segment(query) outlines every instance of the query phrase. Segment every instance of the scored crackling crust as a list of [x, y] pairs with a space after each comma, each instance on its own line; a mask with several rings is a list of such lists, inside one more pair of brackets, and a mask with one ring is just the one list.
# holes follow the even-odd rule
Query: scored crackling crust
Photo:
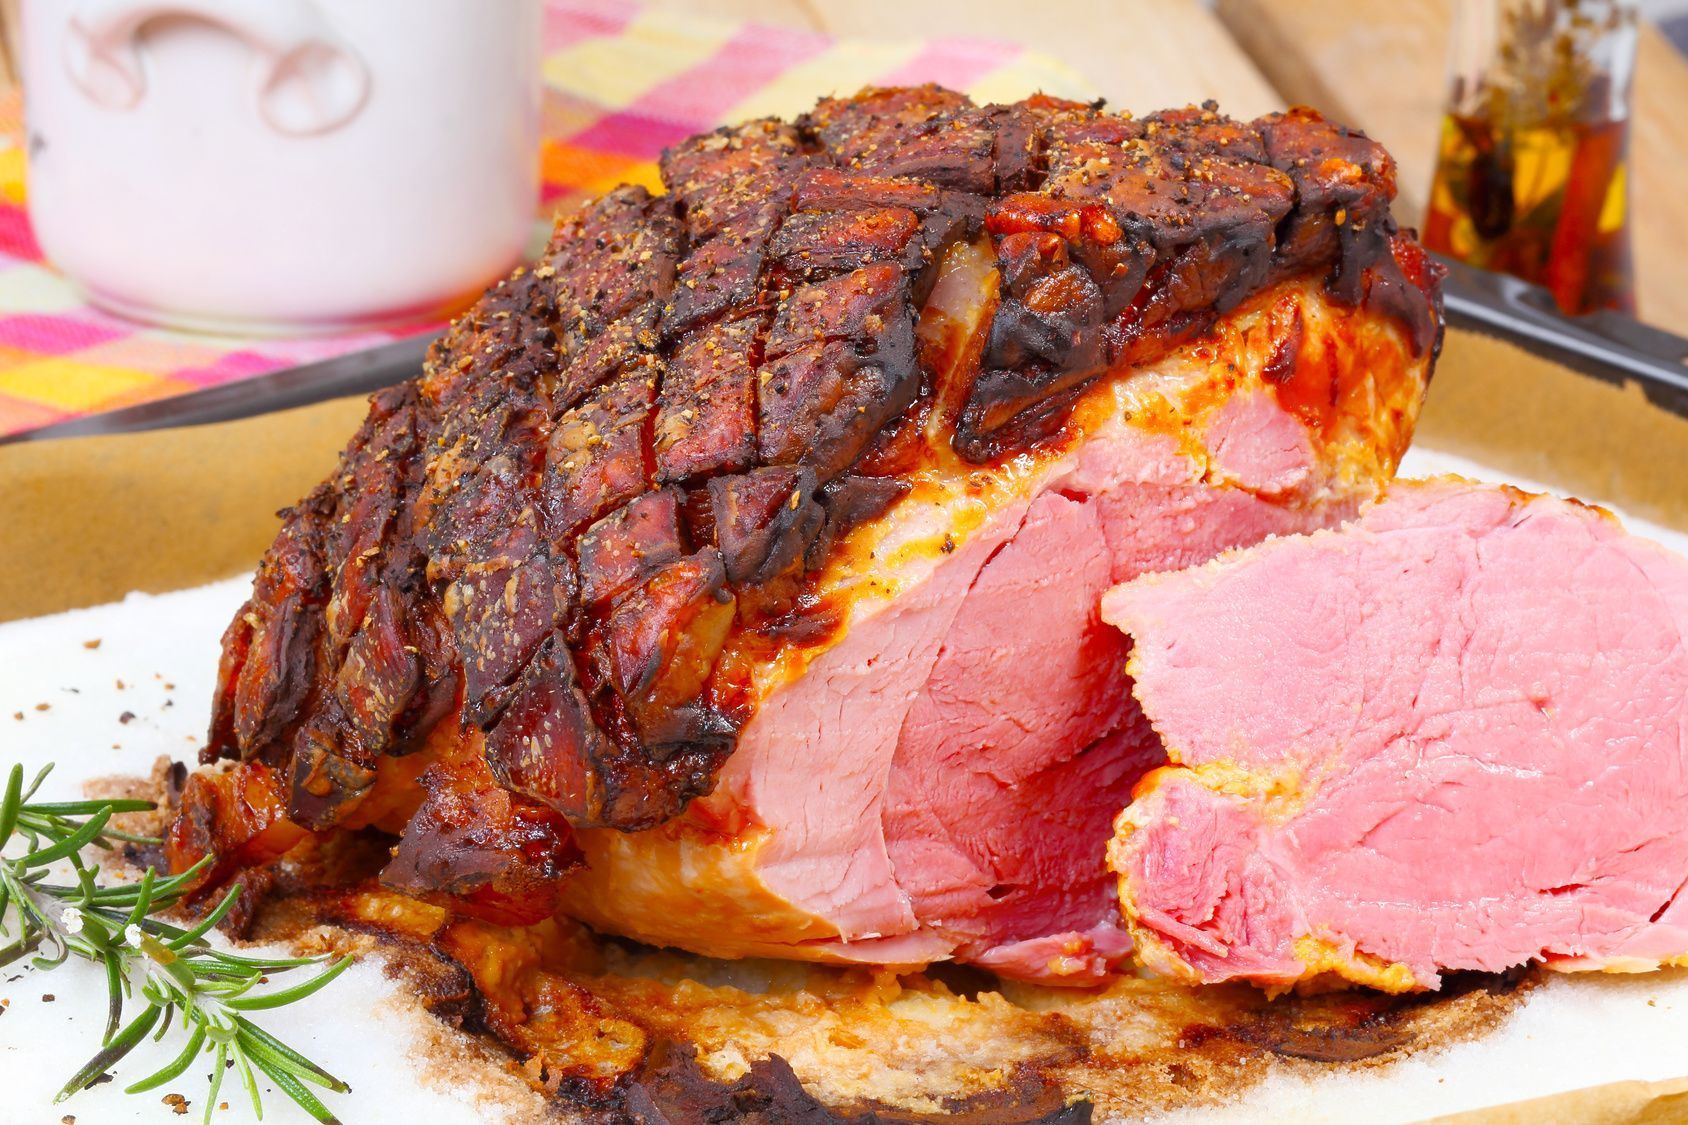
[[[1136, 118], [1049, 98], [981, 108], [951, 91], [922, 86], [826, 100], [795, 124], [766, 119], [692, 138], [663, 155], [664, 195], [624, 186], [562, 218], [541, 261], [496, 284], [433, 348], [421, 379], [379, 393], [335, 475], [291, 511], [226, 639], [208, 756], [264, 763], [280, 777], [287, 818], [308, 830], [377, 819], [380, 763], [419, 748], [438, 721], [454, 714], [485, 731], [485, 760], [434, 770], [436, 791], [455, 770], [458, 801], [538, 881], [575, 863], [567, 825], [640, 829], [668, 820], [711, 786], [753, 704], [745, 690], [746, 633], [771, 652], [828, 628], [807, 584], [845, 535], [901, 499], [910, 467], [938, 456], [980, 469], [1055, 443], [1084, 392], [1198, 339], [1243, 299], [1289, 277], [1318, 277], [1332, 300], [1392, 316], [1416, 352], [1432, 348], [1440, 325], [1430, 268], [1389, 217], [1394, 165], [1379, 146], [1304, 109], [1236, 123], [1206, 106]], [[937, 362], [917, 329], [945, 253], [963, 243], [994, 256], [990, 308], [967, 364]], [[467, 828], [440, 809], [410, 825], [397, 883], [440, 886]]]

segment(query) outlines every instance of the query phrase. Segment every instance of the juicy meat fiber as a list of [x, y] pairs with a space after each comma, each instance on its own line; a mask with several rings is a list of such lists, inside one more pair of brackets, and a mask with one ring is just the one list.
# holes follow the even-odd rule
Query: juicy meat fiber
[[1277, 988], [1324, 972], [1394, 991], [1437, 987], [1441, 970], [1500, 970], [1540, 957], [1559, 967], [1629, 970], [1682, 961], [1688, 952], [1688, 690], [1688, 561], [1625, 533], [1608, 514], [1579, 504], [1451, 479], [1393, 486], [1388, 497], [1341, 530], [1270, 542], [1186, 572], [1146, 577], [1106, 595], [1103, 616], [1133, 636], [1135, 691], [1177, 764], [1150, 774], [1121, 818], [1110, 855], [1139, 954], [1152, 967], [1198, 981], [1244, 979]]
[[[409, 817], [387, 883], [501, 921], [568, 909], [607, 929], [712, 952], [917, 962], [955, 955], [1028, 976], [1092, 980], [1123, 952], [1102, 861], [1108, 820], [1159, 753], [1121, 677], [1125, 643], [1096, 616], [1101, 591], [1140, 572], [1202, 561], [1219, 549], [1339, 520], [1388, 478], [1409, 437], [1440, 333], [1435, 268], [1389, 217], [1394, 165], [1377, 145], [1302, 109], [1242, 124], [1196, 107], [1136, 119], [1050, 98], [982, 108], [951, 92], [923, 86], [827, 100], [796, 123], [761, 120], [688, 140], [663, 156], [664, 195], [624, 187], [561, 219], [543, 259], [497, 285], [437, 344], [419, 381], [381, 393], [336, 474], [291, 512], [226, 640], [208, 756], [240, 759], [263, 806], [314, 832]], [[176, 856], [228, 851], [251, 863], [285, 833], [199, 814]]]

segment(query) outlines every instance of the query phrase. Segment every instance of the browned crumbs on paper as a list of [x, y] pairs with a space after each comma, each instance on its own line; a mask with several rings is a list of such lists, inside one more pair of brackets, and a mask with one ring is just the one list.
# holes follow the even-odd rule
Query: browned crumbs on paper
[[44, 993], [41, 998], [43, 1003], [50, 1003], [56, 1000], [55, 994], [49, 993]]
[[187, 1115], [190, 1102], [184, 1096], [178, 1093], [167, 1093], [161, 1100], [163, 1104], [170, 1106], [176, 1115]]
[[135, 713], [126, 709], [119, 715], [118, 720], [120, 724], [128, 724], [136, 717]]
[[[962, 1063], [940, 1067], [945, 1094], [960, 1099], [1011, 1098], [1018, 1112], [1054, 1093], [1087, 1094], [1097, 1113], [1139, 1116], [1197, 1105], [1237, 1101], [1271, 1072], [1308, 1077], [1368, 1069], [1489, 1033], [1517, 1008], [1536, 979], [1533, 974], [1451, 976], [1441, 993], [1400, 997], [1359, 991], [1287, 996], [1272, 1000], [1248, 987], [1193, 990], [1165, 982], [1124, 979], [1092, 995], [999, 981], [994, 1002], [978, 1002], [925, 974], [898, 975], [888, 996], [884, 978], [854, 970], [804, 965], [773, 990], [752, 973], [740, 977], [730, 963], [599, 941], [572, 923], [554, 922], [567, 937], [544, 971], [587, 991], [605, 1019], [638, 1026], [650, 1043], [688, 1054], [680, 1078], [653, 1047], [625, 1078], [653, 1098], [676, 1092], [675, 1083], [715, 1104], [729, 1104], [749, 1088], [710, 1061], [730, 1045], [749, 1060], [769, 1060], [747, 1082], [761, 1092], [780, 1069], [780, 1088], [851, 1118], [872, 1094], [867, 1076], [930, 1083], [934, 1055], [908, 1039], [906, 1022], [891, 1004], [892, 997], [922, 996], [935, 1026], [994, 1057], [990, 1066]], [[565, 1065], [595, 1069], [602, 1059], [590, 1043], [568, 1047], [568, 1060], [540, 1059], [521, 1047], [512, 1061], [487, 1038], [475, 1041], [487, 1054], [472, 1060], [464, 1050], [465, 1037], [450, 1022], [476, 986], [455, 961], [440, 960], [453, 941], [449, 927], [444, 936], [385, 929], [378, 948], [424, 1008], [439, 1006], [438, 1038], [415, 1053], [430, 1081], [487, 1089], [493, 1082], [533, 1091], [507, 1100], [516, 1114], [536, 1099], [580, 1109], [555, 1083]], [[388, 896], [372, 884], [331, 901], [282, 896], [268, 903], [258, 929], [267, 941], [349, 917], [376, 919]], [[1011, 1045], [1015, 1066], [1005, 1086], [998, 1050], [985, 1051], [984, 1043]], [[802, 1015], [802, 1032], [787, 1033], [769, 1013]], [[825, 1013], [824, 1049], [812, 1048], [816, 1007]], [[471, 925], [475, 940], [497, 945], [498, 927]], [[702, 971], [714, 984], [708, 989], [662, 983], [695, 978]], [[1131, 1012], [1129, 1034], [1120, 1034], [1122, 1010]]]
[[83, 642], [83, 648], [90, 650], [96, 650], [100, 648], [102, 641], [99, 637]]
[[66, 1114], [61, 1117], [61, 1125], [75, 1125], [76, 1119], [75, 1114]]
[[39, 702], [34, 707], [35, 710], [39, 712], [44, 712], [50, 709], [50, 703], [44, 702]]
[[17, 711], [13, 713], [13, 718], [18, 721], [22, 721], [26, 718], [24, 712], [20, 711]]

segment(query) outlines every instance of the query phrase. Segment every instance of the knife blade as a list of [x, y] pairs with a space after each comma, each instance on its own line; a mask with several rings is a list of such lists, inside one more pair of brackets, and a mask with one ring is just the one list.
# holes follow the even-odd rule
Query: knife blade
[[1569, 318], [1558, 310], [1548, 290], [1513, 277], [1434, 255], [1449, 271], [1442, 285], [1447, 324], [1493, 336], [1587, 375], [1616, 384], [1637, 383], [1650, 402], [1680, 415], [1688, 414], [1688, 339], [1610, 311]]
[[99, 414], [88, 415], [0, 438], [0, 445], [58, 438], [122, 433], [225, 421], [296, 407], [341, 396], [373, 392], [416, 375], [437, 332], [425, 332], [361, 351]]

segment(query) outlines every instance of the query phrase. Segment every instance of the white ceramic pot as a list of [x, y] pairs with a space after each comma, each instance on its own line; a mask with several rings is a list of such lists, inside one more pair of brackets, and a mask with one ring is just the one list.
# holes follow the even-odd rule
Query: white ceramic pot
[[532, 230], [538, 191], [540, 0], [26, 0], [22, 13], [31, 220], [46, 256], [105, 308], [170, 325], [247, 332], [329, 331], [440, 313], [475, 292], [518, 260]]

